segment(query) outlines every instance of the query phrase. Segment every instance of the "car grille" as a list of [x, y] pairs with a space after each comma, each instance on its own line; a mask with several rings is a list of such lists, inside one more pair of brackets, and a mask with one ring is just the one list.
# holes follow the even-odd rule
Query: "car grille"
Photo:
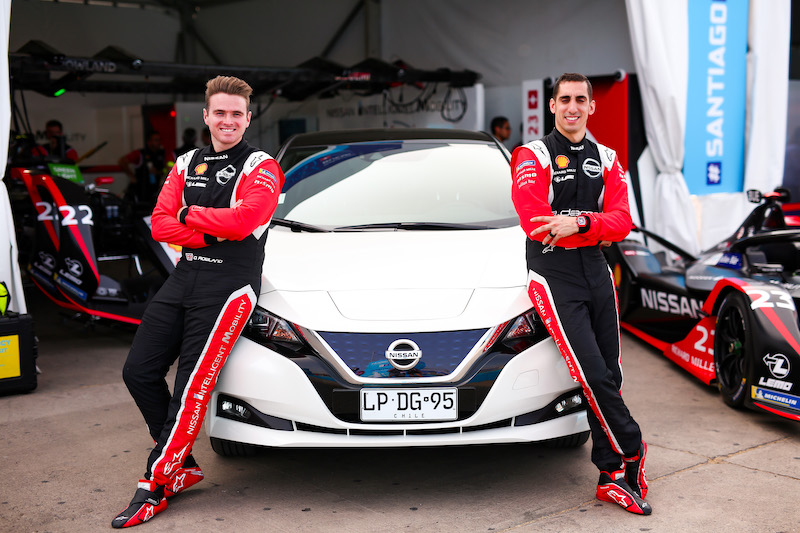
[[[356, 375], [367, 378], [425, 377], [449, 375], [454, 371], [488, 329], [475, 329], [458, 331], [398, 334], [399, 333], [359, 333], [317, 332], [336, 353], [339, 357]], [[399, 370], [393, 367], [385, 357], [385, 353], [391, 344], [398, 339], [408, 339], [416, 343], [422, 353], [420, 362], [410, 370]]]

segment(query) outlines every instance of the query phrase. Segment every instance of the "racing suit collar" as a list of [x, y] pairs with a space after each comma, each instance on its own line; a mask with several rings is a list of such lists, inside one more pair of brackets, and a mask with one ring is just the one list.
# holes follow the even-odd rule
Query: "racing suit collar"
[[237, 154], [247, 149], [249, 146], [246, 140], [242, 139], [239, 143], [229, 149], [217, 152], [213, 149], [213, 144], [209, 144], [208, 147], [209, 150], [208, 155], [228, 155], [229, 157], [233, 157]]
[[553, 133], [559, 143], [561, 143], [569, 147], [572, 152], [584, 150], [587, 139], [586, 134], [578, 143], [574, 143], [563, 135], [557, 128], [553, 128]]

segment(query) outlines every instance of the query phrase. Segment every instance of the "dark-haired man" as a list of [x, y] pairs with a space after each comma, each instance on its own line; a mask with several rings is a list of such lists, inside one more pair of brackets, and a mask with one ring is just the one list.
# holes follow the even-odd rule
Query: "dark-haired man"
[[73, 163], [77, 162], [78, 158], [78, 154], [74, 148], [67, 144], [63, 132], [63, 126], [61, 122], [55, 119], [50, 119], [45, 126], [45, 135], [47, 142], [33, 148], [33, 155], [41, 157], [53, 161]]
[[[123, 371], [123, 379], [143, 415], [155, 445], [148, 458], [146, 471], [129, 506], [112, 521], [112, 527], [119, 528], [141, 524], [166, 509], [167, 499], [203, 479], [203, 474], [190, 452], [200, 429], [210, 396], [225, 361], [250, 316], [259, 292], [268, 225], [277, 204], [284, 177], [275, 159], [250, 145], [242, 138], [252, 118], [248, 109], [252, 88], [239, 78], [220, 76], [208, 81], [203, 116], [212, 136], [212, 145], [191, 151], [178, 158], [162, 188], [152, 216], [152, 234], [156, 240], [182, 246], [182, 259], [148, 306], [137, 331]], [[165, 379], [168, 369], [177, 360], [177, 375], [171, 395]]]
[[118, 163], [124, 173], [128, 175], [130, 181], [126, 196], [127, 199], [143, 207], [148, 211], [152, 208], [158, 193], [166, 167], [166, 157], [159, 131], [150, 131], [147, 136], [145, 146], [139, 149], [130, 152], [119, 159]]
[[511, 135], [511, 127], [508, 119], [504, 116], [496, 116], [491, 120], [490, 126], [492, 134], [502, 143], [509, 139]]
[[647, 490], [644, 462], [646, 450], [639, 427], [632, 417], [621, 396], [623, 378], [620, 357], [619, 321], [613, 278], [600, 246], [622, 240], [631, 229], [627, 186], [622, 168], [614, 151], [587, 138], [587, 120], [595, 111], [591, 83], [584, 75], [568, 73], [556, 79], [549, 105], [555, 116], [555, 129], [543, 138], [515, 149], [512, 156], [512, 197], [523, 228], [528, 236], [526, 253], [530, 279], [529, 294], [566, 362], [573, 379], [582, 386], [588, 405], [587, 413], [593, 441], [592, 460], [601, 472], [596, 492], [598, 499], [618, 504], [630, 512], [647, 515], [653, 511], [644, 500]]

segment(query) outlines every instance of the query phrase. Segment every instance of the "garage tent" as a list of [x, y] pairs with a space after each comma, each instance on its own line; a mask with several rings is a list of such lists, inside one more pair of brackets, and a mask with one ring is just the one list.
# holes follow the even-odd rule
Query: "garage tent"
[[[624, 58], [631, 50], [642, 97], [649, 153], [656, 168], [652, 182], [642, 181], [642, 187], [654, 201], [643, 203], [648, 227], [694, 253], [727, 235], [735, 222], [742, 219], [749, 208], [742, 193], [722, 193], [691, 196], [683, 174], [685, 151], [688, 73], [690, 55], [689, 40], [689, 0], [624, 0], [631, 40], [626, 51], [622, 40], [610, 40], [607, 45], [621, 47], [602, 52]], [[747, 81], [744, 187], [770, 190], [782, 182], [786, 123], [791, 4], [788, 0], [731, 0], [726, 5], [747, 6]], [[389, 54], [386, 42], [408, 37], [408, 33], [394, 27], [406, 20], [398, 17], [404, 13], [417, 24], [429, 24], [458, 17], [460, 22], [473, 25], [493, 57], [510, 44], [492, 32], [498, 17], [508, 22], [506, 12], [487, 14], [488, 23], [471, 15], [485, 4], [476, 1], [450, 0], [434, 4], [415, 2], [385, 2], [381, 27], [384, 34], [384, 53]], [[10, 120], [9, 83], [0, 84], [1, 113], [0, 134], [1, 158], [6, 159]], [[550, 65], [554, 61], [568, 65], [567, 49], [554, 48], [540, 57], [520, 44], [516, 54]], [[425, 45], [430, 52], [442, 50], [456, 57], [470, 58], [467, 50], [457, 57], [452, 45], [453, 35], [446, 35], [448, 42], [438, 46], [436, 31], [432, 32]], [[6, 48], [9, 41], [11, 0], [0, 0], [3, 15], [2, 28]], [[535, 7], [536, 17], [555, 16], [560, 12], [553, 3], [542, 2]], [[2, 256], [0, 276], [17, 277], [12, 271], [11, 252]], [[13, 244], [13, 231], [4, 209], [0, 230]], [[598, 3], [570, 0], [570, 8], [598, 9]], [[511, 53], [498, 64], [509, 70], [516, 68]], [[8, 55], [4, 52], [0, 61], [3, 76], [8, 80]], [[527, 2], [509, 1], [507, 7], [535, 9]], [[494, 79], [511, 78], [492, 71]], [[591, 31], [599, 31], [593, 21]]]

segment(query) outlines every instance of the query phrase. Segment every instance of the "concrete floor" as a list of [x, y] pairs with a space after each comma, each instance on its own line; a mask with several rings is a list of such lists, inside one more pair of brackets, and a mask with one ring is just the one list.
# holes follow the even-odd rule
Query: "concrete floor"
[[[654, 515], [640, 518], [594, 498], [595, 471], [589, 459], [590, 444], [574, 450], [554, 450], [532, 445], [481, 446], [441, 449], [347, 450], [271, 450], [249, 459], [227, 459], [215, 455], [204, 433], [193, 450], [207, 477], [203, 482], [170, 501], [168, 510], [140, 527], [142, 531], [243, 532], [501, 532], [627, 531], [778, 532], [800, 531], [800, 424], [759, 413], [728, 409], [713, 389], [705, 387], [651, 349], [624, 335], [625, 399], [649, 443], [648, 469]], [[127, 505], [151, 444], [140, 415], [121, 381], [120, 370], [132, 338], [132, 329], [99, 326], [88, 330], [75, 322], [61, 319], [42, 299], [33, 295], [28, 298], [40, 341], [38, 389], [32, 393], [0, 397], [0, 532], [86, 532], [110, 530], [110, 520]]]

